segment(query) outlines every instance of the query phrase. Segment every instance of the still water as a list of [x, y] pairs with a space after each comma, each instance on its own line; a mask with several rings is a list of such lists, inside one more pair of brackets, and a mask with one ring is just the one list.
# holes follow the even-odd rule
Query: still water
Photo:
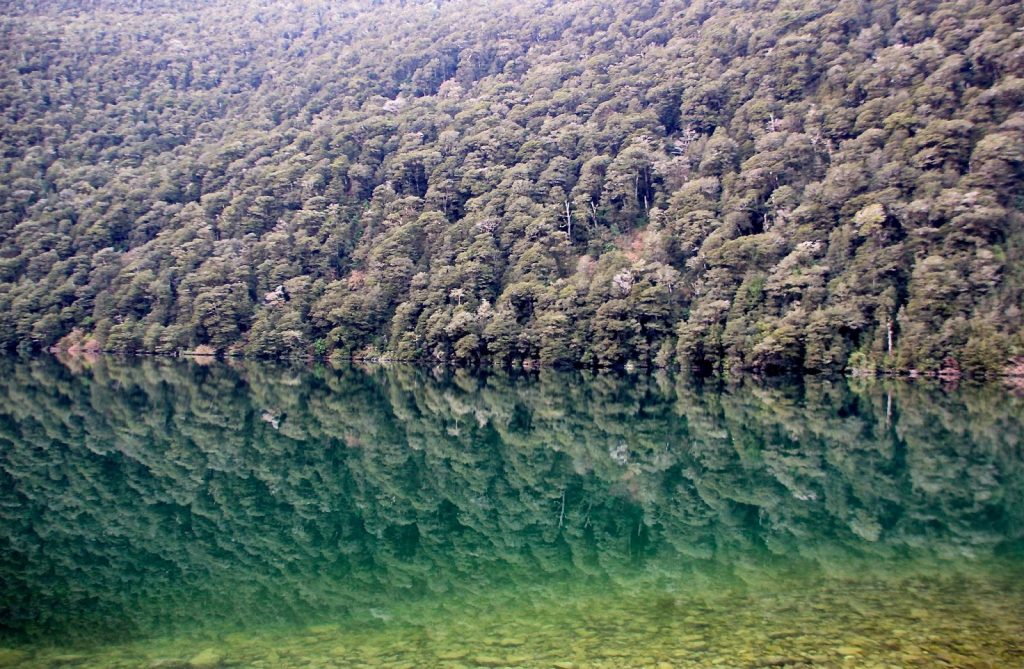
[[616, 376], [548, 373], [521, 377], [379, 367], [334, 369], [158, 360], [37, 361], [0, 360], [0, 667], [439, 667], [653, 667], [1023, 667], [1024, 656], [1024, 399], [998, 384], [946, 389], [928, 382], [822, 380], [711, 383], [660, 375]]

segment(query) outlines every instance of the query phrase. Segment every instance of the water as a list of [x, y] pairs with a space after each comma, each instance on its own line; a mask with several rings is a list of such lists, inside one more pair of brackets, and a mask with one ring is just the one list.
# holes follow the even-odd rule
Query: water
[[543, 373], [537, 378], [379, 367], [335, 369], [193, 362], [0, 360], [0, 667], [557, 667], [1024, 667], [1024, 400], [998, 384], [946, 389], [931, 383], [827, 380], [714, 384], [660, 375], [615, 376]]

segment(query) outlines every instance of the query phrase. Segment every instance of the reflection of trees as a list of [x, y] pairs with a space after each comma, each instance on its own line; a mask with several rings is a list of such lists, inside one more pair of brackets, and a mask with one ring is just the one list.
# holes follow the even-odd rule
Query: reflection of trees
[[809, 381], [799, 386], [700, 387], [683, 379], [543, 374], [538, 378], [425, 374], [407, 367], [340, 370], [184, 364], [150, 360], [122, 365], [105, 359], [77, 375], [49, 360], [0, 364], [0, 574], [4, 625], [40, 630], [73, 622], [82, 633], [136, 612], [132, 625], [149, 626], [201, 615], [227, 623], [251, 617], [301, 618], [306, 611], [362, 612], [432, 592], [464, 593], [478, 587], [581, 572], [612, 580], [638, 560], [664, 559], [689, 568], [718, 570], [776, 556], [826, 565], [855, 556], [988, 554], [1022, 535], [1021, 401], [984, 386], [949, 394], [929, 385], [871, 384], [851, 389], [843, 381]]

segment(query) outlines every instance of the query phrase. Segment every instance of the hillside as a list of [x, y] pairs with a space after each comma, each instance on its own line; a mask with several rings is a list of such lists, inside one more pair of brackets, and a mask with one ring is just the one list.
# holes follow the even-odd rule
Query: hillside
[[704, 369], [1003, 371], [1024, 349], [1024, 7], [1010, 0], [601, 2], [594, 0], [299, 2], [174, 0], [0, 1], [0, 346], [10, 350], [82, 345], [124, 352], [178, 352], [202, 347], [254, 356], [354, 355], [461, 362], [690, 366]]

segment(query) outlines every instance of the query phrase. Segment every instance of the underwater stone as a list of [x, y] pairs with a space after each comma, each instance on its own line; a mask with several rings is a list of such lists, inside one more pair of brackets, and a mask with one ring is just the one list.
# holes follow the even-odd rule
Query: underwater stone
[[60, 654], [62, 655], [51, 656], [49, 659], [52, 664], [59, 665], [78, 664], [87, 660], [87, 656], [76, 654]]
[[222, 655], [212, 648], [210, 649], [205, 649], [190, 659], [188, 664], [195, 669], [211, 669], [220, 666], [223, 661]]
[[773, 656], [756, 659], [750, 666], [755, 668], [776, 667], [783, 667], [789, 665], [801, 664], [807, 661], [802, 658], [786, 657], [780, 656]]
[[784, 630], [782, 631], [778, 631], [767, 634], [767, 638], [773, 640], [785, 639], [790, 638], [797, 637], [801, 636], [801, 632], [794, 630]]

